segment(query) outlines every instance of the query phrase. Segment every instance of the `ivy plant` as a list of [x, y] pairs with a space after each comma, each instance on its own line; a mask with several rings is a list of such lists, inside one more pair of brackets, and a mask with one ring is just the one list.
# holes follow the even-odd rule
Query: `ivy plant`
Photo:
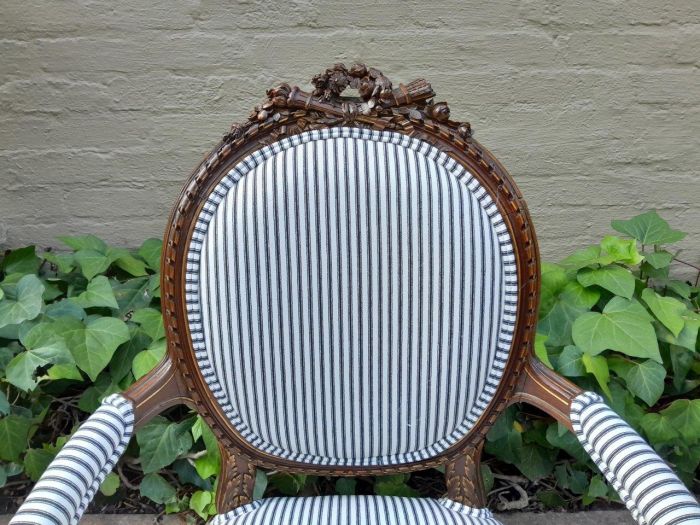
[[[125, 389], [155, 366], [165, 353], [165, 333], [160, 312], [160, 240], [148, 239], [136, 250], [112, 247], [93, 235], [60, 238], [67, 248], [40, 252], [33, 246], [7, 251], [0, 260], [0, 442], [0, 486], [26, 492], [84, 419], [99, 406], [102, 397]], [[698, 357], [699, 301], [696, 267], [684, 261], [673, 245], [685, 237], [652, 211], [611, 225], [617, 234], [604, 237], [599, 244], [580, 249], [558, 263], [543, 263], [541, 308], [535, 351], [544, 363], [583, 387], [603, 394], [614, 409], [643, 434], [691, 487], [696, 481], [700, 452], [700, 361]], [[173, 409], [141, 428], [113, 473], [102, 483], [100, 499], [115, 504], [136, 494], [170, 512], [186, 512], [204, 519], [216, 513], [214, 497], [221, 459], [215, 437], [200, 417], [184, 409]], [[502, 491], [498, 484], [515, 483], [537, 492], [540, 507], [573, 507], [616, 498], [576, 440], [565, 428], [535, 410], [516, 406], [507, 410], [488, 435], [483, 473], [488, 488], [496, 498]], [[418, 474], [355, 479], [259, 472], [256, 479], [255, 498], [264, 494], [367, 493], [407, 496], [430, 494], [430, 482]]]
[[[535, 351], [543, 362], [584, 388], [599, 392], [615, 410], [640, 432], [675, 469], [689, 486], [694, 486], [700, 461], [700, 367], [698, 335], [700, 324], [698, 285], [698, 267], [683, 260], [673, 245], [685, 237], [685, 233], [674, 229], [653, 210], [627, 220], [612, 221], [612, 227], [618, 234], [604, 237], [600, 243], [576, 251], [558, 263], [543, 263], [542, 268], [541, 302]], [[554, 475], [555, 487], [588, 504], [598, 497], [614, 497], [574, 437], [556, 423], [531, 412], [512, 408], [489, 434], [486, 450], [498, 460], [513, 465], [533, 483]], [[692, 282], [672, 276], [672, 267], [685, 272]], [[544, 502], [559, 506], [560, 501], [550, 499]]]

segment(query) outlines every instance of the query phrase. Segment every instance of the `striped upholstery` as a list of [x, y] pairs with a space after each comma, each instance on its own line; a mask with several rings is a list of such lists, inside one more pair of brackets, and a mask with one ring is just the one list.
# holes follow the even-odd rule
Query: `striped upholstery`
[[199, 217], [188, 255], [187, 296], [190, 331], [200, 368], [212, 392], [240, 434], [255, 447], [279, 457], [316, 464], [353, 465], [398, 464], [432, 457], [464, 437], [491, 400], [506, 364], [513, 334], [517, 294], [515, 259], [507, 227], [488, 193], [460, 164], [428, 143], [397, 133], [334, 127], [295, 135], [258, 150], [234, 167], [212, 192]]
[[437, 500], [424, 498], [412, 498], [369, 496], [326, 496], [320, 497], [274, 498], [259, 500], [214, 518], [208, 525], [358, 525], [501, 525], [487, 509], [474, 509], [446, 499]]
[[127, 446], [133, 430], [133, 411], [130, 402], [121, 396], [116, 394], [106, 398], [100, 408], [84, 423], [65, 445], [44, 473], [11, 521], [10, 525], [30, 524], [35, 525], [65, 525], [77, 523], [106, 476], [112, 469]]
[[575, 433], [585, 449], [614, 488], [640, 525], [663, 525], [700, 524], [700, 505], [668, 466], [639, 435], [605, 404], [601, 397], [591, 392], [586, 392], [575, 399], [571, 407], [571, 418]]

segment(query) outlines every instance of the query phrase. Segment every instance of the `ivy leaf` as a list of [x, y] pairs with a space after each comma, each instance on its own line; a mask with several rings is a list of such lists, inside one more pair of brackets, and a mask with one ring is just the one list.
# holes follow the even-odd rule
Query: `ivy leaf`
[[514, 431], [515, 413], [515, 407], [509, 407], [499, 416], [494, 424], [489, 431], [486, 437], [487, 441], [496, 441], [505, 437], [510, 433]]
[[1, 391], [0, 392], [0, 416], [1, 416], [9, 414], [10, 410], [10, 405], [5, 393]]
[[154, 473], [150, 473], [145, 476], [141, 482], [140, 487], [140, 492], [141, 496], [145, 497], [159, 504], [165, 504], [174, 501], [176, 497], [176, 489], [161, 476]]
[[5, 274], [19, 273], [24, 274], [33, 274], [37, 272], [41, 264], [41, 259], [35, 254], [35, 246], [29, 246], [27, 247], [13, 250], [3, 258], [0, 268]]
[[615, 373], [619, 377], [625, 380], [629, 371], [636, 363], [628, 359], [621, 356], [615, 355], [610, 355], [607, 359], [609, 369]]
[[133, 276], [143, 276], [148, 275], [146, 268], [146, 263], [130, 254], [126, 254], [116, 259], [115, 265]]
[[548, 336], [540, 333], [536, 333], [534, 345], [534, 349], [535, 353], [539, 360], [552, 369], [554, 368], [549, 358], [548, 352], [545, 343], [548, 338]]
[[608, 495], [609, 488], [602, 476], [597, 474], [592, 477], [589, 485], [583, 498], [584, 504], [588, 505], [596, 499], [600, 498], [604, 498]]
[[377, 478], [374, 485], [375, 493], [380, 496], [417, 497], [418, 493], [406, 484], [408, 477], [407, 475], [397, 474], [399, 475], [382, 476]]
[[[0, 347], [0, 374], [4, 374], [5, 368], [10, 361], [16, 353], [11, 347]], [[13, 348], [16, 346], [18, 350], [20, 347], [16, 342], [13, 344]]]
[[689, 299], [692, 292], [691, 286], [685, 282], [680, 280], [672, 280], [666, 280], [661, 283], [670, 290], [682, 298]]
[[563, 375], [569, 377], [580, 377], [586, 375], [586, 370], [582, 361], [583, 352], [577, 347], [573, 345], [567, 345], [559, 355], [557, 361], [557, 371]]
[[195, 492], [190, 499], [189, 508], [197, 513], [202, 519], [206, 520], [209, 515], [209, 508], [213, 501], [213, 494], [209, 491], [200, 491]]
[[203, 480], [197, 473], [193, 465], [191, 464], [189, 459], [184, 458], [178, 459], [171, 465], [172, 470], [177, 474], [178, 481], [182, 484], [190, 484], [203, 490], [212, 490], [213, 486], [212, 482], [209, 480]]
[[609, 367], [606, 358], [602, 356], [594, 356], [584, 353], [582, 356], [582, 362], [587, 372], [592, 374], [596, 379], [601, 388], [608, 398], [613, 398], [609, 388]]
[[63, 342], [64, 340], [61, 335], [57, 330], [56, 327], [61, 325], [51, 321], [47, 322], [41, 322], [29, 327], [28, 331], [20, 333], [20, 341], [24, 347], [31, 349], [49, 345], [58, 342]]
[[220, 463], [215, 456], [214, 457], [209, 453], [201, 457], [198, 457], [195, 461], [195, 468], [199, 476], [203, 479], [207, 479], [219, 473], [220, 469]]
[[115, 283], [113, 289], [119, 308], [119, 315], [124, 316], [128, 313], [148, 306], [152, 300], [152, 296], [149, 292], [149, 278], [145, 277], [138, 277], [119, 283]]
[[557, 486], [569, 490], [575, 494], [583, 494], [588, 486], [588, 478], [584, 472], [579, 470], [574, 469], [568, 464], [561, 464], [556, 466], [554, 472], [555, 478], [557, 482]]
[[668, 267], [673, 259], [673, 255], [667, 251], [663, 250], [649, 253], [644, 256], [646, 262], [656, 269], [660, 269]]
[[607, 304], [602, 313], [594, 312], [589, 312], [582, 315], [573, 323], [572, 334], [575, 344], [585, 353], [595, 356], [608, 349], [617, 351], [629, 356], [652, 359], [660, 363], [662, 362], [655, 332], [647, 314], [639, 304], [619, 298], [615, 298]]
[[603, 255], [601, 247], [593, 245], [577, 251], [560, 262], [561, 266], [568, 270], [578, 270], [589, 266], [598, 265], [606, 265], [612, 263], [613, 259], [611, 257]]
[[669, 297], [661, 296], [653, 290], [649, 288], [645, 288], [642, 292], [642, 299], [661, 323], [677, 338], [685, 324], [685, 320], [682, 316], [687, 310], [685, 304], [675, 298]]
[[12, 462], [18, 462], [21, 454], [26, 450], [29, 433], [32, 423], [32, 419], [16, 415], [8, 415], [0, 420], [0, 441], [3, 445], [0, 449], [0, 459]]
[[68, 339], [68, 344], [77, 365], [95, 382], [98, 375], [109, 363], [117, 347], [129, 339], [129, 331], [127, 325], [119, 319], [110, 317], [93, 318], [85, 325], [77, 321], [71, 321], [72, 326], [68, 327], [66, 331]]
[[489, 465], [482, 463], [480, 466], [480, 470], [483, 482], [484, 489], [486, 493], [490, 493], [493, 488], [494, 484], [494, 475]]
[[632, 393], [647, 403], [647, 405], [652, 406], [657, 402], [663, 393], [664, 387], [664, 380], [666, 376], [666, 369], [661, 365], [651, 360], [647, 360], [641, 363], [636, 363], [630, 368], [625, 377], [626, 381], [627, 387]]
[[110, 376], [103, 372], [98, 378], [93, 385], [86, 389], [81, 396], [78, 403], [78, 407], [85, 412], [94, 412], [100, 405], [103, 399], [109, 395], [120, 392], [122, 390], [119, 386], [112, 382]]
[[15, 299], [4, 297], [0, 302], [0, 327], [22, 323], [23, 321], [35, 319], [39, 314], [43, 305], [42, 295], [45, 288], [40, 279], [34, 275], [30, 274], [22, 277], [17, 283], [15, 289]]
[[161, 262], [162, 243], [161, 239], [152, 238], [145, 240], [138, 251], [138, 255], [143, 258], [151, 269], [155, 271], [159, 271]]
[[263, 496], [268, 484], [268, 480], [267, 475], [263, 470], [257, 469], [255, 483], [253, 493], [253, 499], [256, 500], [261, 499]]
[[578, 461], [584, 463], [588, 460], [588, 455], [574, 434], [570, 432], [564, 427], [562, 433], [560, 430], [563, 426], [559, 423], [552, 423], [547, 427], [546, 436], [547, 441], [553, 446], [565, 451]]
[[620, 297], [614, 297], [605, 305], [604, 312], [609, 313], [624, 312], [632, 315], [642, 321], [652, 322], [653, 318], [639, 301], [635, 299], [630, 300]]
[[74, 318], [80, 320], [85, 320], [86, 314], [84, 310], [72, 301], [72, 298], [69, 299], [64, 299], [47, 305], [44, 314], [51, 319], [58, 319], [64, 317]]
[[132, 369], [135, 379], [139, 379], [149, 373], [163, 358], [166, 352], [166, 341], [162, 339], [152, 344], [145, 350], [137, 354], [134, 359], [132, 365]]
[[[289, 496], [293, 496], [298, 494], [304, 486], [307, 480], [307, 476], [303, 474], [278, 473], [268, 475], [268, 482], [283, 494]], [[397, 481], [397, 484], [401, 485], [406, 481], [402, 480], [403, 481]], [[387, 480], [395, 478], [393, 476], [389, 476]], [[396, 479], [401, 478], [401, 476], [397, 476]]]
[[673, 374], [673, 383], [676, 390], [680, 391], [691, 368], [695, 360], [694, 353], [685, 348], [674, 345], [669, 345], [669, 351]]
[[101, 239], [93, 235], [84, 235], [80, 236], [59, 236], [58, 239], [71, 248], [76, 251], [83, 250], [92, 250], [104, 253], [107, 248], [107, 244]]
[[522, 441], [522, 434], [511, 427], [511, 428], [504, 436], [486, 443], [486, 451], [505, 462], [515, 464], [520, 460], [520, 455], [522, 451], [523, 442]]
[[700, 399], [688, 400], [687, 398], [675, 401], [665, 409], [660, 412], [667, 419], [671, 426], [681, 434], [681, 436], [690, 442], [700, 439]]
[[29, 349], [16, 355], [7, 366], [6, 371], [6, 380], [18, 388], [24, 391], [30, 391], [35, 389], [39, 382], [34, 377], [37, 368], [52, 364], [74, 364], [73, 357], [65, 345], [62, 341], [34, 349]]
[[515, 465], [526, 477], [532, 481], [536, 481], [550, 474], [554, 467], [554, 461], [550, 452], [542, 447], [534, 444], [523, 444], [520, 455], [520, 459]]
[[559, 492], [553, 489], [546, 489], [537, 491], [537, 500], [541, 502], [546, 509], [558, 509], [566, 507], [567, 503], [565, 499], [561, 495]]
[[151, 339], [134, 326], [130, 328], [131, 339], [118, 348], [109, 366], [109, 371], [111, 376], [115, 382], [120, 382], [128, 374], [132, 371], [133, 360], [138, 353], [146, 349], [151, 342]]
[[120, 485], [120, 479], [118, 475], [113, 472], [109, 472], [100, 486], [100, 492], [104, 495], [109, 497], [114, 495], [117, 491]]
[[160, 283], [160, 274], [149, 275], [147, 290], [151, 297], [157, 298], [161, 298]]
[[647, 245], [668, 244], [676, 242], [684, 238], [686, 233], [676, 230], [671, 229], [668, 223], [657, 214], [656, 211], [650, 211], [645, 213], [638, 215], [629, 220], [615, 220], [611, 223], [613, 228], [617, 231], [636, 239], [642, 244]]
[[614, 236], [606, 236], [601, 242], [601, 247], [613, 260], [615, 262], [633, 266], [638, 264], [645, 258], [637, 251], [637, 244], [635, 240], [624, 240]]
[[577, 279], [582, 286], [587, 287], [597, 285], [619, 296], [631, 299], [634, 292], [635, 282], [633, 274], [627, 269], [617, 265], [612, 265], [597, 269], [585, 268], [580, 270], [577, 275]]
[[624, 385], [618, 382], [611, 382], [609, 386], [612, 394], [609, 405], [614, 411], [635, 429], [639, 429], [641, 418], [644, 416], [645, 412], [642, 406], [636, 402], [635, 398]]
[[557, 297], [550, 311], [538, 324], [538, 332], [548, 336], [548, 344], [555, 346], [564, 346], [572, 343], [571, 330], [573, 323], [580, 315], [589, 310], [598, 300], [601, 294], [596, 290], [587, 290], [575, 281], [566, 284], [561, 292]]
[[673, 427], [665, 416], [655, 413], [644, 414], [641, 420], [641, 425], [646, 435], [651, 443], [657, 445], [671, 441], [679, 437], [679, 433]]
[[[218, 440], [210, 428], [202, 418], [198, 416], [192, 429], [193, 438], [197, 434], [196, 441], [200, 437], [203, 439], [207, 452], [213, 456], [220, 460], [220, 452]], [[196, 432], [193, 428], [198, 425], [198, 429]]]
[[700, 328], [700, 319], [692, 312], [687, 309], [683, 316], [685, 323], [683, 328], [676, 338], [670, 331], [660, 324], [656, 324], [656, 332], [658, 339], [673, 345], [682, 347], [692, 351], [696, 351], [698, 339], [698, 332]]
[[561, 299], [567, 301], [576, 306], [587, 310], [593, 307], [597, 303], [600, 298], [600, 292], [595, 289], [586, 288], [576, 281], [568, 282], [561, 295]]
[[356, 492], [356, 487], [357, 481], [353, 478], [338, 478], [335, 484], [335, 489], [337, 494], [342, 495], [354, 495]]
[[103, 253], [90, 249], [83, 249], [75, 252], [74, 257], [76, 261], [79, 265], [84, 276], [89, 280], [107, 270], [113, 261]]
[[189, 431], [190, 423], [186, 421], [182, 423], [171, 423], [160, 417], [154, 419], [137, 432], [137, 441], [140, 448], [143, 472], [148, 473], [155, 472], [164, 467], [169, 465], [182, 454], [188, 451], [192, 445], [192, 439]]
[[554, 346], [560, 346], [569, 345], [573, 342], [571, 333], [573, 324], [575, 320], [589, 310], [577, 306], [565, 301], [557, 302], [548, 315], [543, 318], [538, 325], [538, 331], [543, 334], [548, 336], [549, 343]]
[[45, 448], [39, 449], [28, 449], [25, 455], [23, 462], [25, 471], [32, 481], [36, 482], [56, 456], [57, 452], [53, 450]]
[[565, 271], [561, 266], [551, 263], [543, 262], [541, 266], [540, 306], [539, 309], [540, 318], [545, 316], [552, 308], [557, 299], [557, 297], [563, 290], [565, 286], [569, 281]]
[[141, 325], [142, 330], [154, 341], [165, 337], [165, 332], [163, 320], [161, 312], [153, 308], [145, 308], [134, 311], [131, 320]]
[[46, 378], [52, 380], [67, 380], [82, 381], [83, 377], [77, 367], [73, 364], [56, 364], [49, 368], [45, 377]]
[[118, 306], [108, 278], [102, 275], [93, 278], [87, 285], [87, 289], [78, 296], [70, 299], [74, 303], [82, 308], [99, 307], [105, 307], [117, 309]]
[[45, 252], [41, 255], [45, 260], [55, 265], [59, 272], [66, 274], [70, 273], [75, 267], [75, 259], [73, 253], [63, 253]]

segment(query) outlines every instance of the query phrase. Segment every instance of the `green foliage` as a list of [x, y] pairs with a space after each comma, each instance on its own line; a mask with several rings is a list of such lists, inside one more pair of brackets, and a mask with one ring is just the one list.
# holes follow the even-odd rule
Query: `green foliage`
[[[151, 238], [135, 251], [111, 247], [95, 236], [62, 237], [72, 251], [37, 253], [33, 246], [7, 252], [0, 261], [0, 443], [0, 487], [10, 480], [37, 479], [77, 427], [106, 395], [124, 390], [154, 367], [166, 352], [165, 332], [160, 311], [159, 279], [161, 242]], [[614, 409], [640, 431], [689, 484], [693, 482], [700, 460], [700, 362], [698, 357], [699, 301], [697, 284], [670, 277], [670, 266], [680, 264], [668, 245], [685, 237], [652, 211], [626, 221], [613, 221], [613, 228], [627, 238], [607, 236], [599, 244], [579, 250], [557, 264], [542, 264], [542, 296], [535, 352], [542, 361], [581, 386], [602, 393]], [[215, 513], [214, 497], [221, 460], [217, 439], [199, 416], [178, 408], [145, 424], [129, 447], [121, 471], [110, 474], [99, 489], [104, 496], [121, 497], [126, 486], [138, 486], [142, 496], [164, 506], [167, 513], [187, 511], [204, 518]], [[574, 500], [586, 506], [598, 499], [616, 499], [574, 436], [561, 425], [536, 411], [509, 407], [488, 434], [482, 475], [490, 488], [502, 473], [512, 475], [515, 470], [534, 484], [546, 478], [549, 489], [537, 492], [542, 505], [556, 508]], [[312, 476], [257, 471], [254, 494], [317, 494], [321, 485], [341, 495], [372, 491], [381, 495], [418, 496], [417, 483], [408, 475], [360, 479], [340, 478], [329, 481]]]
[[[140, 358], [150, 369], [155, 363], [153, 357], [163, 357], [159, 348], [164, 348], [164, 331], [159, 309], [159, 283], [160, 240], [147, 240], [138, 251], [110, 247], [95, 236], [62, 237], [73, 252], [37, 254], [33, 246], [8, 252], [0, 261], [0, 440], [5, 444], [0, 449], [0, 486], [22, 474], [35, 482], [88, 412], [95, 410], [104, 396], [127, 388], [136, 379], [131, 366], [140, 353], [149, 352], [149, 359]], [[141, 472], [148, 473], [168, 465], [179, 456], [189, 452], [193, 445], [189, 431], [192, 417], [181, 421], [166, 421], [165, 432], [153, 432], [147, 441], [142, 437], [148, 426], [139, 433], [138, 444], [130, 448], [141, 461]], [[115, 495], [121, 484], [120, 476], [112, 473], [101, 486], [103, 495]], [[61, 418], [49, 417], [60, 410]]]
[[[687, 483], [692, 484], [700, 462], [700, 400], [696, 400], [700, 383], [700, 359], [698, 355], [699, 292], [697, 282], [687, 283], [670, 277], [671, 267], [684, 265], [667, 245], [682, 239], [685, 234], [672, 228], [652, 210], [626, 221], [613, 221], [613, 228], [631, 239], [607, 236], [597, 245], [578, 250], [558, 264], [544, 263], [542, 273], [542, 300], [537, 338], [545, 346], [536, 350], [542, 361], [583, 387], [600, 392], [614, 409], [646, 437], [658, 452], [673, 465]], [[610, 492], [585, 455], [578, 455], [558, 439], [562, 435], [551, 426], [547, 433], [548, 443], [558, 449], [555, 461], [563, 461], [566, 467], [557, 466], [554, 473], [558, 488], [583, 497], [582, 502], [587, 505], [597, 498], [610, 498]], [[522, 446], [515, 447], [517, 458], [506, 446], [487, 447], [487, 451], [503, 462], [514, 464], [526, 477], [543, 471], [543, 453], [522, 455], [529, 441], [544, 451], [548, 447], [532, 437], [540, 420], [532, 416], [531, 411], [511, 414], [512, 433], [521, 429]], [[495, 427], [488, 436], [503, 440], [503, 431]]]

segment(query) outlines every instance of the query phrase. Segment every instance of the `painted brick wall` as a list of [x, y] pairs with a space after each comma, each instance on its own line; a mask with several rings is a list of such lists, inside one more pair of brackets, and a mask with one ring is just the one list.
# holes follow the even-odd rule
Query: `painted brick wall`
[[353, 1], [202, 0], [172, 1], [3, 0], [0, 14], [0, 246], [55, 245], [59, 234], [95, 233], [114, 243], [133, 246], [148, 236], [160, 236], [171, 204], [188, 173], [234, 121], [242, 120], [268, 87], [285, 80], [305, 86], [312, 75], [337, 61], [362, 61], [378, 67], [397, 82], [424, 76], [451, 106], [455, 118], [470, 120], [480, 141], [490, 148], [511, 171], [529, 202], [545, 258], [555, 259], [609, 232], [609, 221], [655, 207], [675, 225], [693, 232], [681, 245], [693, 262], [700, 262], [700, 7], [695, 0], [614, 0], [610, 1], [532, 0], [503, 2]]

